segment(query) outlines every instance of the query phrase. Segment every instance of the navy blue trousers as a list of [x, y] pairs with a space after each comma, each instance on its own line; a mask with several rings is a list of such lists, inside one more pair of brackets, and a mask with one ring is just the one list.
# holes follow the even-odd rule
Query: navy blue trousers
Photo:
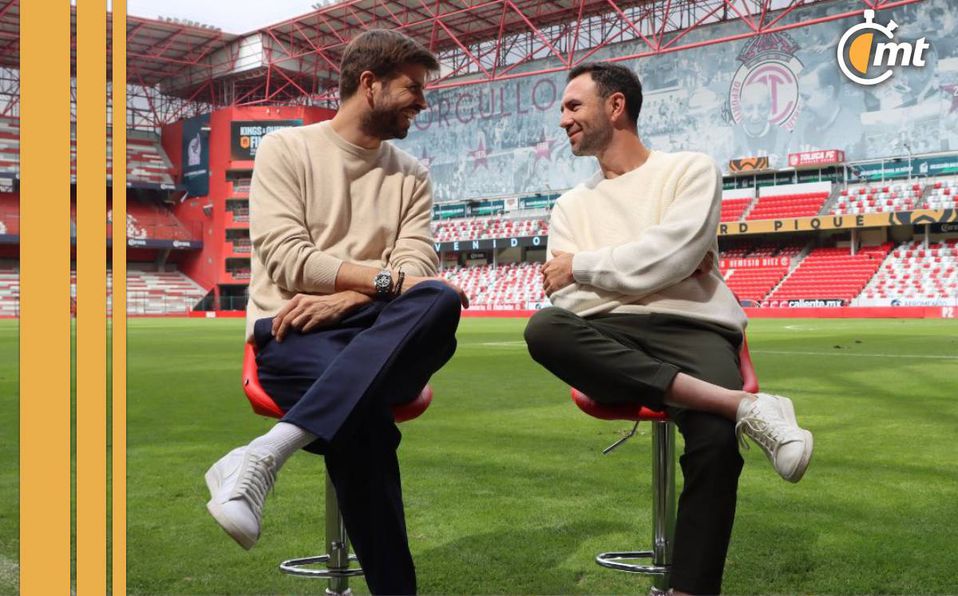
[[458, 294], [441, 282], [422, 282], [391, 302], [377, 302], [361, 307], [334, 326], [303, 333], [291, 329], [282, 342], [275, 342], [271, 334], [272, 318], [257, 320], [254, 330], [260, 383], [286, 413], [283, 421], [297, 425], [318, 437], [306, 450], [324, 455], [328, 472], [336, 490], [346, 529], [362, 566], [369, 589], [373, 594], [415, 594], [416, 578], [405, 525], [397, 450], [401, 437], [389, 406], [414, 400], [429, 378], [450, 359], [456, 348], [455, 336], [461, 309]]

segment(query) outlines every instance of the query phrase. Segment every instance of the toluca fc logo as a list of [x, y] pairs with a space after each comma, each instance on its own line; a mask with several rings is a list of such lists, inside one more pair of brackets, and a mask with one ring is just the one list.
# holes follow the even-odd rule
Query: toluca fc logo
[[[845, 32], [840, 39], [837, 50], [837, 60], [842, 71], [850, 80], [863, 85], [876, 85], [893, 76], [892, 67], [900, 66], [911, 67], [921, 67], [925, 65], [924, 52], [930, 47], [924, 36], [913, 43], [905, 41], [895, 42], [894, 30], [899, 26], [891, 19], [885, 27], [875, 22], [875, 10], [864, 10], [865, 22], [852, 27]], [[884, 41], [876, 32], [888, 40]], [[870, 67], [876, 67], [870, 71]]]

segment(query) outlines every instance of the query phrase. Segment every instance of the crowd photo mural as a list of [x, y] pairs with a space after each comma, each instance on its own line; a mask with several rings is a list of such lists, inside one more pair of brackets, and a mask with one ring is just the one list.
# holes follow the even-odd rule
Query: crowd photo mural
[[[708, 153], [723, 167], [733, 158], [768, 156], [771, 168], [787, 167], [787, 154], [828, 148], [844, 150], [848, 161], [958, 150], [958, 12], [949, 6], [951, 0], [927, 0], [876, 13], [874, 23], [883, 27], [894, 20], [894, 38], [914, 43], [923, 38], [928, 45], [914, 55], [915, 66], [896, 68], [889, 79], [874, 85], [856, 84], [843, 73], [836, 55], [839, 42], [849, 29], [866, 22], [862, 13], [758, 36], [620, 62], [635, 70], [643, 83], [644, 102], [639, 121], [639, 133], [650, 148], [667, 151], [692, 150]], [[426, 94], [430, 107], [419, 115], [408, 137], [398, 144], [429, 168], [437, 202], [569, 189], [596, 171], [595, 160], [574, 157], [558, 124], [565, 71], [495, 82], [434, 90]], [[832, 2], [795, 10], [778, 21], [782, 25], [811, 22], [861, 9], [861, 2]], [[738, 20], [686, 32], [682, 44], [748, 33], [747, 26]], [[649, 51], [644, 41], [613, 44], [595, 53], [591, 59], [606, 60]], [[541, 60], [525, 68], [542, 70], [558, 66], [556, 61]]]

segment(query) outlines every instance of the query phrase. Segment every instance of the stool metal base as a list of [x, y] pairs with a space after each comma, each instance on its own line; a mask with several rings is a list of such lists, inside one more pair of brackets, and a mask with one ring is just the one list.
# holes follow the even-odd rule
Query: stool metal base
[[624, 561], [643, 559], [649, 559], [650, 563], [654, 558], [654, 551], [620, 551], [600, 553], [596, 558], [596, 563], [607, 568], [633, 573], [658, 576], [667, 575], [670, 570], [670, 566], [664, 565], [640, 565], [632, 563], [621, 562]]
[[[292, 575], [305, 577], [328, 578], [343, 578], [354, 577], [363, 575], [363, 570], [359, 567], [312, 569], [307, 566], [329, 563], [331, 555], [325, 554], [323, 555], [291, 559], [281, 562], [278, 568], [283, 572]], [[350, 563], [357, 561], [357, 556], [350, 554], [349, 559]]]

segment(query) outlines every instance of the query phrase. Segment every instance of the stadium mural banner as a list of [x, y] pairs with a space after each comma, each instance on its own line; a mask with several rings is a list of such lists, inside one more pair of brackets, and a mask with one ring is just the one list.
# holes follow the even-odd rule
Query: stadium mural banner
[[767, 156], [762, 156], [758, 157], [752, 157], [733, 159], [728, 162], [728, 171], [732, 173], [761, 171], [770, 169], [769, 160]]
[[289, 120], [253, 121], [235, 121], [231, 123], [231, 161], [246, 161], [253, 160], [259, 145], [265, 135], [276, 130], [302, 125], [302, 119], [293, 119]]
[[184, 120], [182, 132], [182, 154], [183, 158], [182, 177], [182, 182], [188, 196], [200, 197], [209, 195], [209, 114], [204, 114]]
[[[853, 161], [958, 150], [958, 14], [951, 0], [926, 0], [876, 12], [882, 25], [892, 19], [897, 23], [896, 36], [906, 41], [926, 37], [930, 47], [923, 53], [925, 66], [896, 69], [892, 78], [877, 85], [859, 85], [843, 75], [836, 57], [838, 41], [849, 28], [864, 22], [861, 2], [828, 2], [797, 8], [777, 22], [783, 26], [818, 20], [833, 14], [855, 11], [857, 15], [754, 37], [746, 24], [738, 20], [664, 36], [663, 45], [681, 33], [683, 43], [704, 42], [717, 37], [747, 36], [738, 40], [620, 62], [637, 72], [644, 86], [644, 104], [638, 121], [641, 137], [651, 148], [666, 151], [696, 150], [709, 154], [719, 164], [746, 157], [766, 156], [772, 169], [786, 167], [789, 153], [838, 149]], [[436, 89], [426, 94], [430, 107], [418, 115], [407, 138], [396, 143], [430, 168], [437, 202], [568, 189], [588, 178], [597, 170], [595, 159], [574, 157], [558, 121], [565, 71], [482, 84]], [[649, 51], [643, 40], [603, 46], [590, 59], [605, 60]], [[555, 59], [520, 65], [518, 69], [562, 68]], [[775, 20], [780, 12], [771, 12], [766, 20]]]

